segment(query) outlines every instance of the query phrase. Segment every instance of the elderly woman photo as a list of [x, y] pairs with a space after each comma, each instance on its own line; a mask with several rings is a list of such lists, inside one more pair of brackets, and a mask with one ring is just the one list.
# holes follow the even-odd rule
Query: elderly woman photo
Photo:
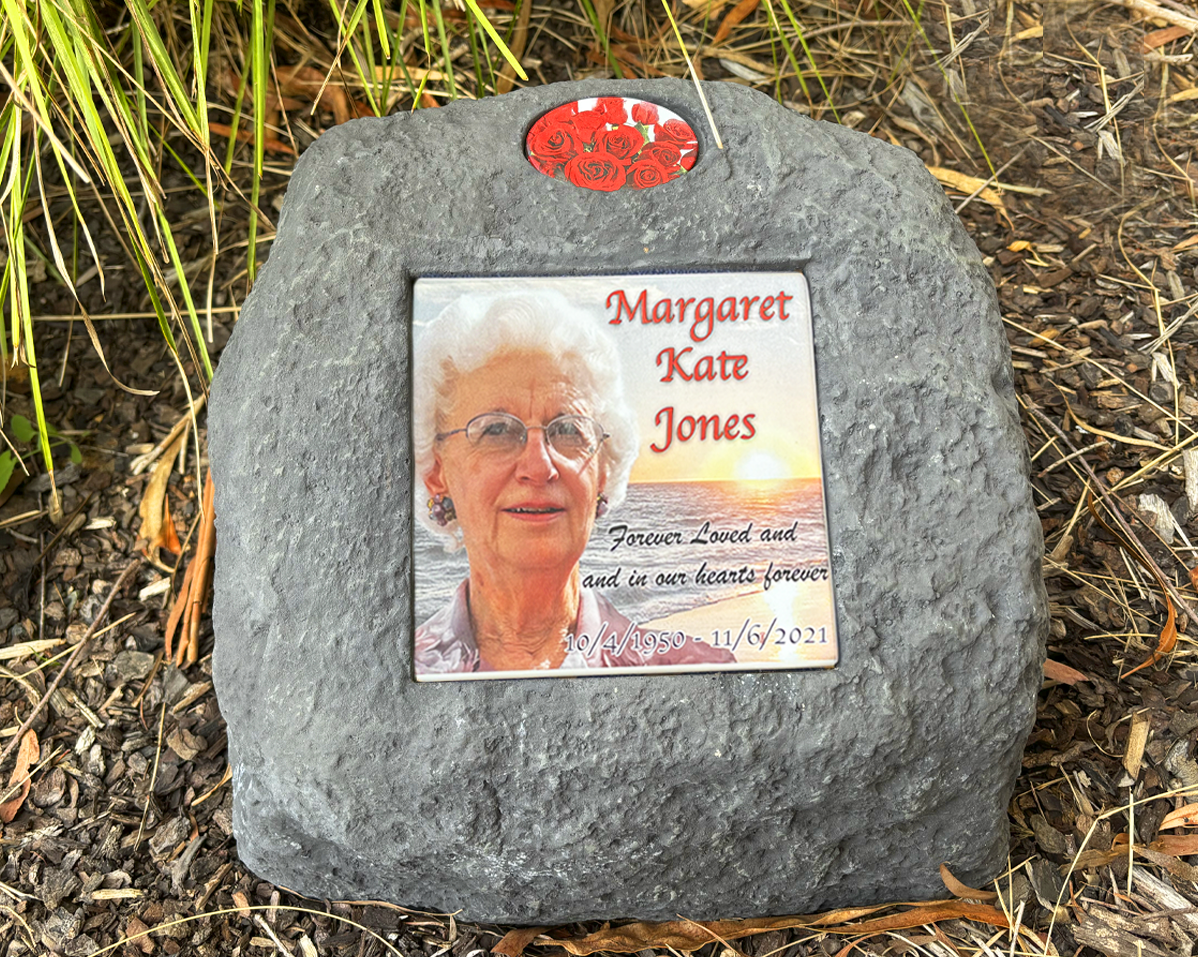
[[419, 334], [414, 361], [413, 428], [418, 516], [449, 551], [465, 548], [469, 571], [446, 606], [416, 628], [415, 653], [416, 675], [556, 669], [572, 670], [734, 661], [728, 653], [694, 642], [649, 660], [629, 642], [620, 656], [596, 640], [581, 651], [573, 636], [618, 633], [622, 638], [634, 624], [600, 593], [582, 586], [579, 563], [598, 518], [622, 502], [638, 447], [636, 420], [624, 397], [618, 355], [595, 318], [580, 311], [558, 292], [542, 291], [526, 296], [464, 296], [451, 303]]

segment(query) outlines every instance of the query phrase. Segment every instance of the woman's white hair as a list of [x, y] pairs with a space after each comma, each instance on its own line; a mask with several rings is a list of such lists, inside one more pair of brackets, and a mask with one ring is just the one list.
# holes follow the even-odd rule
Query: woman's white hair
[[458, 381], [501, 353], [532, 352], [548, 355], [589, 399], [592, 414], [610, 436], [599, 449], [609, 472], [604, 490], [610, 508], [618, 505], [624, 498], [631, 469], [638, 452], [639, 439], [635, 415], [626, 400], [617, 350], [592, 316], [580, 310], [558, 291], [544, 290], [533, 294], [494, 296], [467, 294], [453, 301], [429, 324], [416, 332], [413, 375], [413, 443], [417, 483], [415, 510], [418, 519], [453, 552], [461, 543], [461, 533], [455, 521], [440, 527], [428, 513], [425, 502], [424, 480], [434, 466], [436, 435], [449, 427], [444, 418]]

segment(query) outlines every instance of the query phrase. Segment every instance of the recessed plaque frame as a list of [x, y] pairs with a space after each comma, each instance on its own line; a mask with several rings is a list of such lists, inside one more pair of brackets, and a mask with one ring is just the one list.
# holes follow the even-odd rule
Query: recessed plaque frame
[[[799, 272], [726, 272], [690, 274], [520, 278], [426, 278], [415, 281], [413, 304], [414, 509], [420, 521], [413, 541], [415, 676], [418, 681], [831, 667], [839, 657], [824, 500], [810, 305], [805, 277]], [[549, 586], [537, 595], [536, 608], [561, 607], [559, 638], [538, 644], [510, 620], [521, 612], [495, 607], [538, 581], [547, 566]], [[498, 603], [487, 594], [501, 579], [508, 582]], [[598, 425], [585, 443], [573, 433], [590, 425]], [[512, 657], [508, 641], [529, 653]]]

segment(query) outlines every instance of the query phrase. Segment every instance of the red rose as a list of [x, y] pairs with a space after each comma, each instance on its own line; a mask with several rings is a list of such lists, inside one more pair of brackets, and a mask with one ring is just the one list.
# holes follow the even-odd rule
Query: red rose
[[576, 186], [602, 191], [617, 191], [625, 185], [626, 177], [624, 165], [616, 158], [601, 151], [577, 155], [567, 163], [564, 170], [566, 178]]
[[567, 103], [546, 113], [535, 122], [529, 133], [535, 132], [548, 126], [569, 124], [577, 111], [576, 103]]
[[697, 142], [694, 132], [686, 123], [679, 119], [668, 120], [663, 124], [655, 127], [655, 141], [665, 141], [674, 143], [682, 150], [695, 147]]
[[592, 110], [576, 114], [572, 119], [579, 138], [580, 144], [588, 145], [592, 142], [593, 136], [596, 131], [604, 128], [607, 121], [601, 113]]
[[689, 171], [694, 165], [697, 157], [697, 153], [692, 151], [683, 156], [680, 163], [683, 169]]
[[675, 170], [681, 163], [681, 151], [677, 145], [668, 141], [655, 142], [647, 142], [636, 158], [638, 162], [645, 159], [650, 159], [666, 170]]
[[659, 118], [657, 107], [651, 104], [641, 102], [633, 104], [631, 112], [632, 119], [637, 123], [647, 126], [651, 126], [657, 123]]
[[550, 163], [564, 162], [578, 154], [580, 150], [574, 132], [567, 125], [556, 123], [530, 132], [527, 143], [529, 155]]
[[672, 178], [669, 172], [664, 169], [651, 159], [639, 160], [628, 168], [628, 176], [634, 188], [642, 189], [656, 186], [668, 181]]
[[645, 142], [644, 136], [634, 128], [627, 126], [620, 126], [613, 130], [596, 133], [595, 141], [596, 149], [601, 149], [623, 161], [627, 162], [641, 149]]
[[557, 172], [561, 167], [561, 162], [552, 160], [544, 160], [532, 155], [528, 157], [531, 164], [539, 171], [550, 177], [555, 177]]
[[605, 122], [616, 125], [623, 125], [627, 120], [627, 115], [622, 97], [600, 97], [594, 109], [605, 118]]

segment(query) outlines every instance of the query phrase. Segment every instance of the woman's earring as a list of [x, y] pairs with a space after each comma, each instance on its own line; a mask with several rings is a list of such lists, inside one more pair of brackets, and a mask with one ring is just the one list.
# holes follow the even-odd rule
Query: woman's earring
[[428, 502], [429, 517], [438, 525], [444, 527], [456, 520], [456, 512], [451, 498], [447, 495], [435, 494]]
[[600, 492], [597, 501], [595, 515], [596, 513], [596, 518], [602, 518], [606, 513], [608, 509], [609, 501], [606, 495]]

